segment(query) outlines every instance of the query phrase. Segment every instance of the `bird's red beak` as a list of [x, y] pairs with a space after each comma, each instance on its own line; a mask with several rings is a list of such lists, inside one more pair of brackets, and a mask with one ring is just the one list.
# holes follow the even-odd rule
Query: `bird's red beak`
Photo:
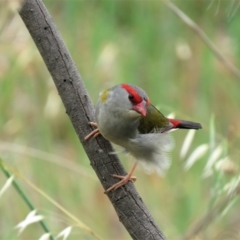
[[136, 104], [133, 106], [133, 110], [134, 110], [139, 113], [143, 116], [146, 116], [147, 112], [146, 106], [147, 106], [146, 102], [145, 101], [141, 101], [143, 102]]

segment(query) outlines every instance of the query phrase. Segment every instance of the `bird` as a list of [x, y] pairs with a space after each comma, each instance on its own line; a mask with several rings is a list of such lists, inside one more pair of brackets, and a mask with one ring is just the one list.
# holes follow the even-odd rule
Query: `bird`
[[120, 179], [117, 183], [108, 188], [105, 192], [109, 192], [115, 190], [131, 181], [132, 182], [136, 181], [136, 177], [132, 175], [139, 161], [144, 166], [146, 170], [150, 172], [155, 171], [162, 176], [171, 164], [167, 153], [173, 148], [173, 141], [169, 134], [172, 130], [179, 129], [193, 129], [197, 130], [202, 128], [201, 124], [199, 123], [183, 120], [168, 118], [163, 115], [157, 108], [152, 105], [148, 96], [144, 90], [139, 87], [132, 84], [123, 83], [112, 87], [100, 93], [95, 112], [96, 122], [89, 122], [95, 129], [85, 137], [85, 141], [96, 137], [101, 134], [104, 138], [121, 147], [128, 153], [133, 156], [136, 160], [132, 168], [126, 176], [112, 174], [113, 177]]

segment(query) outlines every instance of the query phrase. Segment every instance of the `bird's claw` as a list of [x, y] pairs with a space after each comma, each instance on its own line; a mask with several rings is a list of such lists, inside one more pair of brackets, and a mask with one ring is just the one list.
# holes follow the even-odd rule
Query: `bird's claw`
[[[123, 179], [127, 177], [127, 176], [128, 175], [124, 176], [119, 175], [113, 174], [111, 176], [116, 178]], [[138, 179], [137, 178], [136, 176], [131, 176], [128, 181], [134, 182]]]
[[94, 127], [97, 127], [97, 123], [95, 122], [89, 122], [89, 126], [90, 125]]
[[84, 140], [86, 141], [90, 139], [91, 138], [96, 138], [100, 133], [98, 128], [97, 127], [97, 123], [93, 122], [89, 122], [89, 126], [90, 125], [94, 127], [96, 127], [96, 129], [95, 129], [86, 136], [85, 136]]
[[114, 174], [110, 175], [116, 178], [121, 179], [120, 181], [113, 185], [104, 192], [107, 193], [113, 190], [115, 190], [122, 186], [123, 186], [129, 182], [129, 181], [134, 182], [138, 179], [134, 176], [130, 176], [132, 175], [128, 174], [125, 176], [118, 175]]

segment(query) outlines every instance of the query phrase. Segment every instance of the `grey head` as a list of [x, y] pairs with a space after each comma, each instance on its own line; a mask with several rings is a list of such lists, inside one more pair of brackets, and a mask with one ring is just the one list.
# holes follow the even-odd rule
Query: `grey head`
[[148, 101], [148, 97], [144, 90], [136, 86], [129, 84], [120, 84], [106, 90], [100, 94], [98, 102], [96, 108], [96, 116], [98, 127], [102, 135], [107, 139], [115, 143], [120, 145], [119, 142], [126, 141], [127, 138], [134, 138], [138, 132], [137, 128], [138, 128], [142, 114], [134, 109], [139, 103]]

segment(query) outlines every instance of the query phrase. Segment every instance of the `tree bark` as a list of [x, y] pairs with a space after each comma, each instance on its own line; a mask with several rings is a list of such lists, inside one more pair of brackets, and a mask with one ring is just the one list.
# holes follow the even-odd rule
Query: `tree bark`
[[[84, 137], [93, 130], [87, 122], [95, 120], [94, 111], [94, 107], [85, 88], [83, 81], [63, 41], [54, 24], [52, 19], [42, 1], [38, 0], [25, 0], [19, 12], [22, 19], [30, 33], [53, 79], [65, 107], [66, 111], [85, 150], [89, 158], [90, 162], [98, 177], [104, 189], [108, 188], [119, 180], [112, 178], [110, 174], [127, 175], [116, 155], [109, 155], [113, 150], [109, 142], [100, 136], [95, 139], [88, 141], [84, 141]], [[147, 209], [132, 183], [128, 183], [127, 185], [107, 194], [118, 215], [119, 219], [125, 227], [133, 239], [143, 240], [152, 239], [166, 239]]]

